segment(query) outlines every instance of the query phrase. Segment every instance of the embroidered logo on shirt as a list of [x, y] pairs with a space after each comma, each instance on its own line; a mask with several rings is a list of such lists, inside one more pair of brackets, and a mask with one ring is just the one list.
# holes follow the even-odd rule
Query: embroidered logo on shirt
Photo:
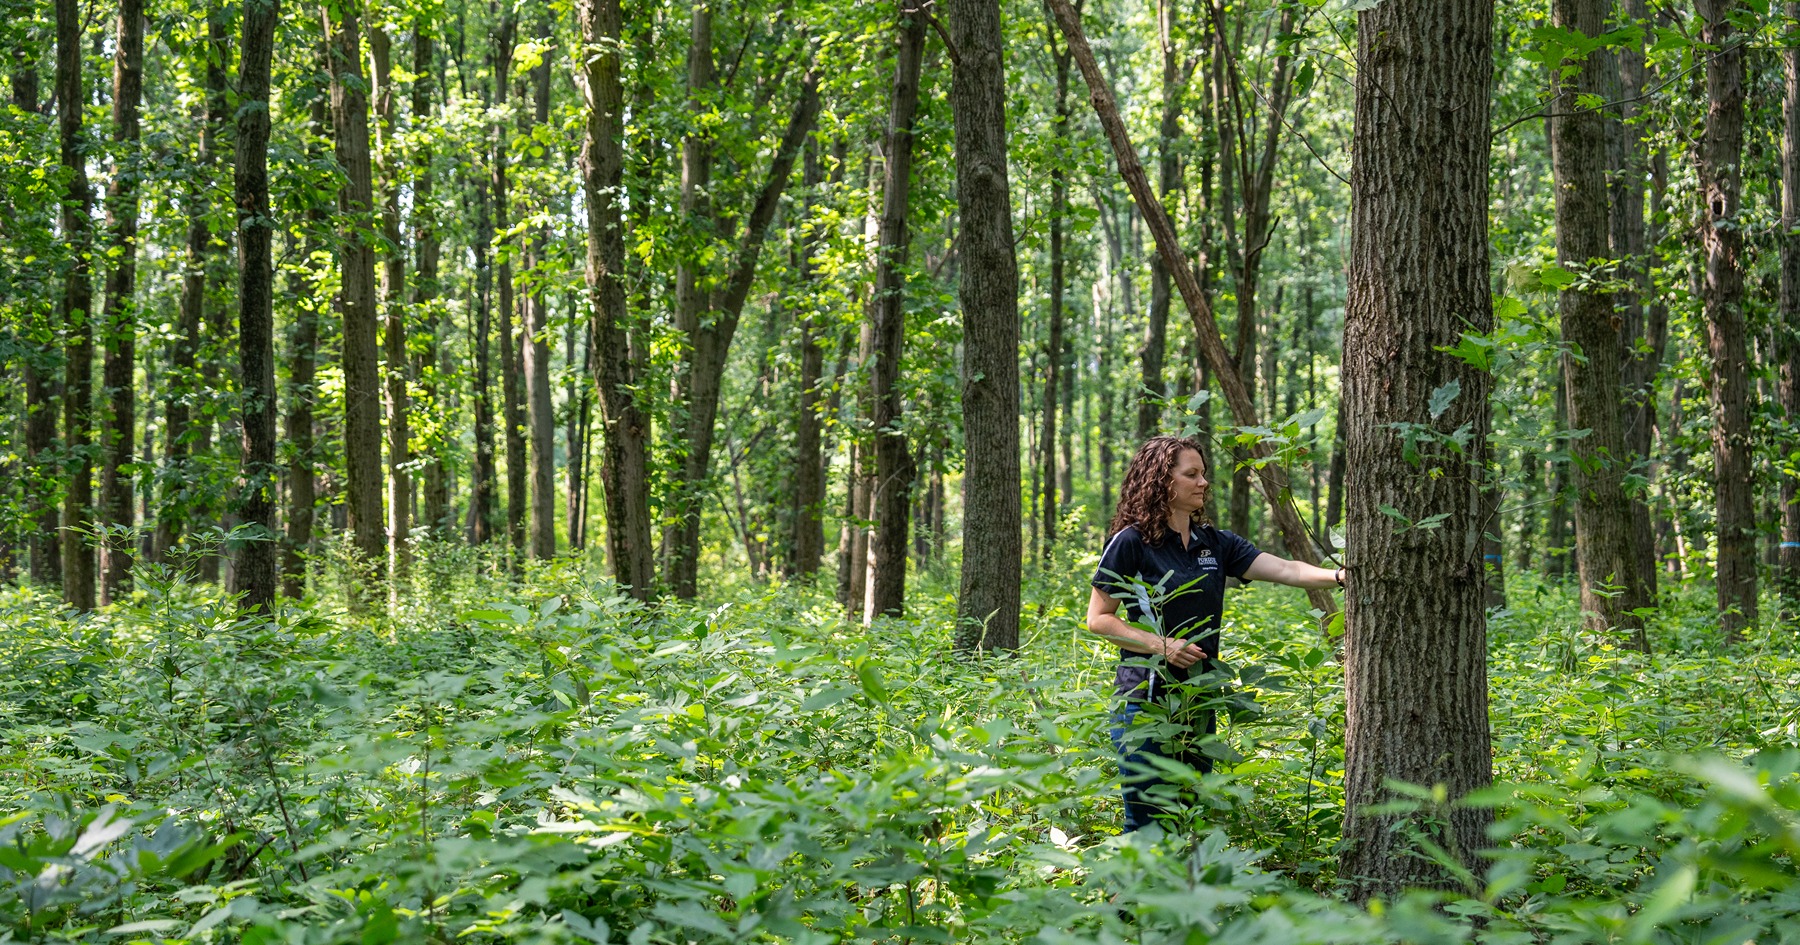
[[1196, 564], [1200, 566], [1209, 567], [1218, 567], [1219, 563], [1211, 549], [1202, 548], [1197, 550]]

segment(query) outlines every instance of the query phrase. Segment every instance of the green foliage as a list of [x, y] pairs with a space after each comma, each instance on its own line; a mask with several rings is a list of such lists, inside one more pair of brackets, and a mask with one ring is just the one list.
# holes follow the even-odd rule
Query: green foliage
[[[1215, 774], [1182, 773], [1201, 801], [1169, 829], [1119, 837], [1104, 687], [1113, 655], [1074, 624], [1075, 595], [1062, 577], [1029, 585], [1044, 610], [1020, 656], [957, 662], [946, 657], [953, 602], [926, 583], [915, 589], [911, 619], [846, 626], [834, 602], [800, 586], [744, 590], [705, 607], [647, 606], [614, 595], [577, 566], [558, 566], [511, 590], [424, 561], [438, 587], [373, 621], [297, 607], [271, 621], [241, 620], [210, 590], [162, 578], [130, 605], [79, 617], [26, 590], [0, 597], [0, 758], [14, 775], [0, 787], [0, 918], [16, 937], [76, 941], [741, 941], [745, 940], [1419, 942], [1616, 941], [1778, 940], [1795, 916], [1799, 752], [1790, 749], [1800, 663], [1774, 640], [1728, 658], [1707, 655], [1703, 602], [1678, 598], [1652, 621], [1669, 654], [1646, 658], [1582, 629], [1569, 593], [1514, 574], [1511, 609], [1494, 614], [1490, 665], [1498, 786], [1478, 800], [1498, 808], [1487, 866], [1466, 888], [1357, 909], [1330, 894], [1343, 805], [1342, 667], [1294, 595], [1262, 590], [1231, 595], [1225, 641], [1232, 707]], [[1401, 806], [1446, 804], [1427, 787], [1402, 795]]]

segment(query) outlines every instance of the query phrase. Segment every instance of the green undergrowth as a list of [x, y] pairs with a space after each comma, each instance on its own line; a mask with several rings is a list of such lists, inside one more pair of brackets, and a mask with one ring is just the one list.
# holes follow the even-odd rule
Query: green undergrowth
[[[1580, 628], [1569, 589], [1513, 575], [1510, 605], [1491, 620], [1490, 677], [1495, 771], [1493, 848], [1463, 889], [1356, 908], [1339, 895], [1344, 705], [1335, 642], [1321, 635], [1298, 591], [1254, 587], [1229, 595], [1226, 657], [1234, 687], [1217, 772], [1194, 779], [1199, 802], [1172, 828], [1121, 838], [1106, 700], [1112, 656], [1079, 627], [1090, 560], [1068, 558], [1030, 579], [1020, 655], [961, 660], [950, 656], [955, 574], [929, 568], [910, 592], [908, 618], [849, 623], [825, 589], [724, 585], [705, 604], [643, 606], [613, 594], [585, 562], [565, 560], [514, 582], [478, 576], [474, 561], [426, 559], [397, 603], [355, 616], [331, 593], [266, 620], [239, 620], [211, 588], [150, 578], [130, 603], [78, 618], [29, 588], [0, 594], [0, 941], [385, 943], [390, 941], [555, 942], [889, 941], [1172, 942], [1764, 942], [1800, 940], [1798, 660], [1777, 635], [1722, 650], [1699, 591], [1677, 590], [1653, 620], [1648, 658]], [[1405, 795], [1423, 818], [1446, 803], [1424, 785]]]

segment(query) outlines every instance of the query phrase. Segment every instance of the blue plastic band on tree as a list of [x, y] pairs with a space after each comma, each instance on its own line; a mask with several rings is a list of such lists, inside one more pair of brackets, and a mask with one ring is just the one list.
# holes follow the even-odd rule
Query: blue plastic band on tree
[[1790, 542], [1784, 541], [1780, 543], [1780, 548], [1800, 548], [1800, 542]]
[[1497, 554], [1484, 554], [1484, 560], [1491, 561], [1498, 561], [1502, 560], [1502, 556]]

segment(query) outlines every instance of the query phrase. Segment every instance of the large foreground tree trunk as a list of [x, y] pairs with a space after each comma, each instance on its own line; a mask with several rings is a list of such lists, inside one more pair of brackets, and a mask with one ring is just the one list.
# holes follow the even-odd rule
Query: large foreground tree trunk
[[902, 15], [886, 140], [882, 214], [879, 233], [873, 306], [874, 361], [872, 367], [873, 432], [876, 470], [875, 528], [866, 619], [877, 614], [903, 613], [910, 503], [914, 472], [906, 434], [900, 427], [902, 403], [899, 381], [905, 334], [905, 270], [909, 248], [908, 211], [914, 147], [913, 123], [917, 109], [926, 24], [923, 12]]
[[125, 589], [132, 565], [133, 538], [113, 531], [134, 525], [134, 478], [130, 473], [135, 435], [136, 306], [135, 301], [140, 169], [138, 155], [140, 102], [142, 97], [144, 18], [141, 0], [121, 0], [117, 21], [113, 105], [116, 156], [106, 201], [109, 268], [101, 323], [105, 347], [103, 383], [109, 405], [102, 439], [101, 520], [110, 530], [102, 543], [100, 603], [115, 601]]
[[588, 226], [586, 274], [590, 306], [589, 359], [601, 401], [604, 426], [602, 479], [607, 515], [607, 541], [617, 580], [637, 599], [648, 599], [654, 587], [654, 551], [651, 544], [648, 481], [649, 420], [633, 396], [639, 373], [629, 340], [624, 281], [624, 220], [619, 198], [623, 183], [623, 97], [620, 60], [622, 17], [618, 0], [576, 0], [576, 10], [582, 42], [586, 49], [580, 74], [587, 107], [586, 131], [580, 160]]
[[344, 436], [347, 522], [360, 566], [379, 573], [385, 563], [386, 538], [383, 505], [381, 394], [377, 355], [377, 322], [375, 284], [375, 255], [371, 232], [373, 214], [367, 84], [363, 76], [359, 5], [327, 3], [323, 10], [330, 51], [331, 99], [336, 156], [346, 175], [339, 192], [341, 293], [343, 320], [342, 352], [345, 412]]
[[1695, 0], [1702, 19], [1700, 40], [1720, 51], [1707, 57], [1705, 69], [1708, 108], [1704, 132], [1696, 152], [1696, 168], [1705, 201], [1700, 237], [1705, 250], [1705, 270], [1701, 290], [1712, 370], [1710, 393], [1717, 533], [1716, 564], [1718, 604], [1724, 640], [1734, 642], [1757, 621], [1756, 531], [1751, 500], [1752, 480], [1748, 374], [1742, 259], [1743, 235], [1739, 219], [1745, 94], [1745, 53], [1731, 18], [1744, 10], [1741, 0]]
[[951, 43], [958, 52], [950, 97], [954, 123], [957, 202], [962, 225], [959, 298], [963, 313], [965, 348], [962, 389], [965, 450], [963, 554], [955, 645], [958, 650], [1013, 649], [1018, 646], [1022, 551], [1020, 494], [1017, 260], [1014, 246], [1007, 169], [1004, 44], [998, 0], [950, 0], [947, 7]]
[[[1349, 587], [1346, 620], [1346, 849], [1339, 870], [1360, 898], [1391, 895], [1407, 885], [1445, 885], [1451, 878], [1412, 848], [1394, 813], [1374, 813], [1369, 807], [1393, 800], [1387, 781], [1444, 785], [1452, 801], [1491, 782], [1487, 704], [1482, 522], [1490, 376], [1444, 351], [1465, 331], [1486, 332], [1492, 321], [1487, 252], [1489, 82], [1492, 74], [1492, 0], [1391, 0], [1359, 14], [1351, 237], [1343, 375], [1348, 476]], [[1473, 869], [1489, 817], [1483, 810], [1453, 807], [1419, 813], [1412, 824]], [[1411, 438], [1398, 435], [1396, 424], [1410, 424]], [[1436, 516], [1437, 528], [1410, 525]]]
[[[1590, 433], [1569, 443], [1575, 492], [1575, 526], [1582, 609], [1589, 628], [1597, 631], [1622, 630], [1635, 650], [1647, 651], [1642, 618], [1634, 612], [1650, 604], [1643, 586], [1625, 481], [1628, 463], [1621, 426], [1621, 340], [1611, 296], [1597, 280], [1581, 280], [1559, 293], [1562, 337], [1576, 349], [1564, 361], [1571, 424]], [[1607, 172], [1607, 120], [1599, 111], [1576, 104], [1582, 95], [1603, 96], [1610, 59], [1595, 51], [1578, 64], [1573, 74], [1560, 80], [1549, 121], [1559, 264], [1572, 272], [1585, 273], [1611, 258]], [[1553, 23], [1594, 38], [1604, 31], [1608, 0], [1553, 0]]]
[[57, 0], [55, 7], [57, 38], [56, 96], [58, 112], [61, 163], [69, 177], [62, 212], [62, 237], [70, 250], [71, 264], [65, 279], [58, 317], [65, 334], [63, 413], [65, 448], [68, 452], [70, 480], [64, 498], [61, 556], [64, 600], [79, 610], [92, 610], [95, 604], [95, 551], [81, 531], [91, 522], [93, 499], [92, 472], [92, 393], [93, 327], [91, 266], [90, 259], [92, 194], [87, 174], [82, 136], [81, 23], [78, 0]]
[[270, 130], [269, 91], [275, 31], [279, 18], [279, 0], [245, 0], [240, 68], [234, 189], [240, 242], [240, 337], [242, 470], [238, 513], [249, 534], [234, 556], [235, 591], [241, 594], [240, 607], [249, 612], [267, 611], [276, 596], [278, 547], [274, 519], [278, 469], [276, 462], [276, 396], [274, 362], [272, 293], [273, 269], [267, 159]]

